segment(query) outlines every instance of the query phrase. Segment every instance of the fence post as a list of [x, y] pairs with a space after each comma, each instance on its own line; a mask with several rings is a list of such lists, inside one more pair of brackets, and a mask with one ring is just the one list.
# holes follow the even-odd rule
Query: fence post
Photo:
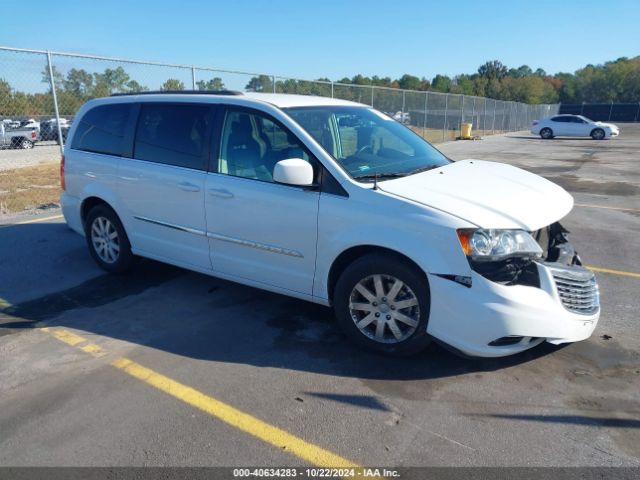
[[[473, 97], [472, 110], [471, 121], [472, 125], [472, 127], [475, 122], [475, 108], [476, 98], [475, 96]], [[477, 127], [479, 125], [476, 125], [476, 129]]]
[[191, 68], [192, 80], [192, 89], [195, 90], [196, 90], [196, 78], [195, 67], [192, 66]]
[[461, 97], [460, 117], [460, 122], [458, 126], [459, 126], [460, 132], [460, 137], [462, 137], [462, 124], [464, 121], [464, 94], [462, 94]]
[[636, 113], [635, 122], [637, 122], [640, 117], [640, 101], [638, 104], [638, 108]]
[[492, 130], [492, 135], [495, 134], [495, 122], [496, 114], [497, 102], [494, 98], [494, 109], [493, 113]]
[[611, 102], [609, 116], [608, 121], [612, 120], [611, 119], [613, 106], [613, 102]]
[[275, 75], [272, 75], [272, 82], [273, 86], [272, 87], [273, 93], [276, 93], [276, 79]]
[[52, 93], [52, 97], [54, 105], [54, 110], [56, 118], [58, 135], [58, 139], [60, 148], [61, 155], [64, 155], [64, 144], [61, 127], [60, 120], [57, 98], [54, 77], [53, 72], [53, 68], [50, 51], [47, 51], [47, 58], [49, 77], [50, 84]]
[[427, 121], [428, 101], [428, 96], [429, 96], [428, 92], [425, 92], [424, 114], [423, 129], [423, 138], [426, 138]]
[[487, 98], [485, 98], [484, 105], [483, 124], [483, 136], [486, 135], [486, 126], [487, 108]]
[[374, 88], [375, 87], [371, 86], [371, 107], [375, 106], [374, 105]]
[[583, 115], [584, 105], [585, 102], [583, 101], [581, 104], [581, 108], [580, 115]]
[[334, 83], [335, 82], [331, 81], [331, 98], [334, 98]]
[[406, 92], [404, 89], [402, 92], [402, 103], [401, 118], [403, 124], [404, 122], [405, 106], [406, 96]]
[[443, 142], [445, 139], [445, 133], [447, 129], [447, 118], [448, 102], [448, 98], [449, 94], [445, 94], [445, 110], [444, 115], [443, 134]]

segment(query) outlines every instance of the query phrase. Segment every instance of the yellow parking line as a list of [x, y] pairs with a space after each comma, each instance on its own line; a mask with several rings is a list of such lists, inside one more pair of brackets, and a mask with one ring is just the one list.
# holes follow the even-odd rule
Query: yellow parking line
[[51, 220], [55, 220], [63, 218], [63, 215], [53, 215], [55, 216], [42, 217], [29, 220], [26, 220], [13, 223], [9, 224], [4, 224], [0, 225], [0, 228], [8, 227], [18, 225], [22, 225], [36, 223], [43, 222]]
[[167, 377], [125, 358], [119, 358], [112, 363], [115, 367], [140, 380], [188, 404], [205, 412], [227, 424], [272, 445], [320, 467], [361, 468], [354, 463], [285, 431], [237, 409], [225, 403], [185, 385], [179, 383]]
[[[324, 468], [343, 468], [356, 470], [358, 475], [362, 475], [363, 467], [355, 463], [292, 434], [199, 391], [154, 371], [126, 358], [118, 358], [110, 364], [123, 372], [183, 402], [202, 411], [223, 422], [260, 440], [304, 460], [313, 465]], [[100, 356], [106, 354], [100, 346], [93, 344], [79, 345], [88, 341], [81, 336], [67, 330], [44, 326], [38, 330], [48, 333], [57, 339], [65, 343], [95, 356]]]
[[595, 272], [605, 273], [623, 276], [626, 276], [634, 278], [640, 278], [640, 273], [631, 272], [623, 271], [612, 269], [605, 268], [586, 265], [585, 267]]
[[66, 330], [53, 330], [48, 327], [44, 327], [40, 329], [50, 334], [59, 340], [71, 346], [75, 346], [86, 341], [84, 338], [74, 333], [70, 332]]
[[605, 206], [589, 204], [582, 204], [576, 203], [575, 206], [579, 207], [590, 208], [603, 209], [614, 210], [623, 211], [636, 212], [640, 212], [640, 209], [630, 208], [619, 207]]
[[95, 344], [88, 344], [78, 348], [80, 348], [83, 351], [97, 357], [104, 355], [105, 353], [101, 347]]

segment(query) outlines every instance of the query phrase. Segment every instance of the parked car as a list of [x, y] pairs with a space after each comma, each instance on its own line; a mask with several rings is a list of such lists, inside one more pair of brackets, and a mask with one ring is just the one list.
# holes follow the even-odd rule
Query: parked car
[[596, 140], [601, 140], [611, 138], [619, 135], [619, 128], [613, 124], [593, 121], [581, 115], [562, 114], [546, 118], [540, 121], [534, 121], [531, 131], [534, 135], [539, 135], [544, 139], [551, 139], [557, 136], [572, 137], [590, 137]]
[[198, 94], [185, 92], [122, 95], [88, 101], [80, 110], [70, 132], [61, 167], [63, 213], [69, 227], [86, 237], [89, 252], [100, 267], [112, 273], [130, 270], [138, 255], [217, 277], [333, 307], [339, 326], [358, 344], [388, 354], [408, 354], [420, 350], [433, 338], [467, 355], [495, 357], [518, 353], [546, 341], [558, 344], [586, 339], [592, 334], [599, 317], [599, 295], [594, 273], [584, 268], [559, 221], [573, 209], [573, 199], [565, 190], [544, 178], [509, 165], [476, 160], [451, 161], [408, 128], [366, 105], [330, 98], [276, 94]]
[[391, 115], [390, 116], [395, 120], [406, 125], [410, 124], [410, 113], [404, 113], [401, 111], [397, 111], [397, 112]]
[[[59, 143], [59, 139], [57, 123], [56, 119], [50, 119], [52, 120], [42, 121], [40, 131], [40, 136], [43, 141], [49, 141], [53, 140]], [[71, 123], [69, 120], [62, 118], [60, 120], [60, 129], [62, 133], [63, 141], [66, 141]]]
[[40, 129], [40, 122], [38, 122], [34, 119], [33, 118], [29, 119], [20, 121], [18, 128], [35, 128], [38, 132]]
[[38, 141], [38, 133], [36, 127], [21, 128], [13, 129], [7, 128], [5, 122], [0, 122], [0, 146], [6, 147], [7, 146], [18, 148], [28, 149], [33, 148], [34, 144]]
[[11, 129], [15, 129], [20, 127], [20, 123], [19, 121], [15, 121], [11, 119], [3, 119], [2, 123], [4, 124], [5, 128]]

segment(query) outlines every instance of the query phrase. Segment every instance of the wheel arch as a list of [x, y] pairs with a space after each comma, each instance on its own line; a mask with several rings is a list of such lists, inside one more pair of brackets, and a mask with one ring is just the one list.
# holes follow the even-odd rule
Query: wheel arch
[[336, 284], [340, 276], [346, 268], [359, 258], [370, 253], [379, 253], [391, 255], [409, 264], [422, 274], [426, 283], [428, 289], [428, 278], [426, 273], [416, 262], [406, 255], [396, 250], [389, 248], [376, 245], [367, 245], [361, 245], [353, 246], [341, 252], [334, 260], [331, 265], [327, 278], [327, 291], [330, 305], [332, 303]]
[[100, 197], [96, 196], [89, 196], [82, 201], [80, 209], [81, 217], [83, 228], [85, 227], [85, 223], [88, 213], [95, 207], [99, 205], [105, 205], [113, 211], [117, 215], [117, 213], [111, 204], [107, 201]]

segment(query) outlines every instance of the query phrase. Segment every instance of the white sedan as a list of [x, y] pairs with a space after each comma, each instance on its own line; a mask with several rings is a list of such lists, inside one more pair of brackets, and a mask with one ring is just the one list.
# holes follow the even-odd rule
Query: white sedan
[[590, 137], [596, 140], [600, 140], [614, 137], [619, 135], [619, 129], [616, 125], [612, 124], [594, 121], [580, 115], [563, 114], [546, 118], [542, 120], [533, 122], [531, 133], [538, 135], [543, 139], [550, 139], [557, 136], [572, 137]]

